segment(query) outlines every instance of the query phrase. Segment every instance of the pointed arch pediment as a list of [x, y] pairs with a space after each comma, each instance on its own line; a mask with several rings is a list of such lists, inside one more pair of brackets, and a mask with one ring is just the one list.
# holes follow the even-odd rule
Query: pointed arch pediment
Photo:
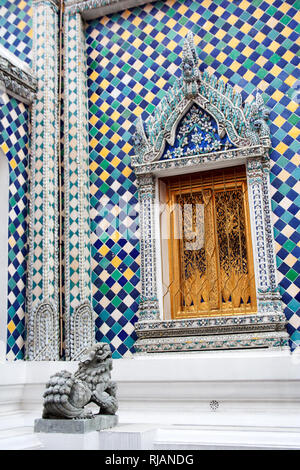
[[[268, 153], [270, 146], [269, 128], [266, 122], [268, 118], [268, 111], [259, 92], [251, 104], [242, 105], [241, 94], [235, 93], [231, 85], [227, 84], [206, 72], [200, 73], [198, 66], [198, 61], [192, 33], [188, 33], [183, 46], [182, 75], [167, 92], [151, 116], [144, 123], [140, 117], [136, 123], [136, 128], [133, 140], [135, 155], [132, 159], [132, 163], [138, 172], [149, 171], [153, 168], [162, 167], [158, 162], [177, 161], [177, 166], [189, 164], [191, 157], [195, 163], [204, 161], [206, 157], [210, 160], [234, 158], [242, 152], [248, 157], [260, 155]], [[216, 148], [204, 145], [198, 153], [193, 146], [189, 154], [188, 151], [178, 152], [176, 158], [169, 153], [170, 159], [165, 156], [168, 148], [174, 146], [178, 137], [179, 124], [195, 105], [199, 110], [199, 114], [210, 118], [215, 130], [214, 136], [207, 133], [207, 140], [214, 137], [216, 142], [222, 142], [219, 147], [216, 143]], [[222, 144], [225, 140], [231, 144], [226, 146]], [[203, 144], [206, 141], [203, 132]]]
[[163, 151], [160, 160], [165, 160], [207, 154], [221, 150], [228, 150], [237, 148], [229, 138], [228, 134], [224, 128], [210, 114], [198, 105], [197, 101], [193, 101], [190, 106], [177, 125], [176, 130], [173, 134], [170, 140], [166, 139], [166, 143], [162, 147]]

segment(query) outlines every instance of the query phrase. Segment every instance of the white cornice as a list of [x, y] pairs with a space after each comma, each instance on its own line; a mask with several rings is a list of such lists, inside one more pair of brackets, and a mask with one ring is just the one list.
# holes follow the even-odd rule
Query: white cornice
[[90, 20], [135, 7], [150, 3], [155, 0], [65, 0], [65, 13], [70, 14], [81, 13], [82, 17], [86, 20]]

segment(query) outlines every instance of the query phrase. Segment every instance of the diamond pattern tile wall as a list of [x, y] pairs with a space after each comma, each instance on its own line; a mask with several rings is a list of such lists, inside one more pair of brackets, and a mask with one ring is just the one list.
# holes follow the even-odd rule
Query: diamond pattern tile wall
[[[300, 88], [297, 57], [299, 36], [299, 1], [263, 0], [213, 0], [168, 0], [154, 3], [89, 22], [86, 30], [88, 61], [91, 203], [93, 275], [93, 302], [97, 315], [97, 339], [110, 342], [114, 350], [114, 357], [131, 354], [135, 338], [133, 325], [137, 318], [139, 281], [139, 246], [137, 238], [136, 195], [135, 179], [130, 166], [131, 145], [130, 140], [135, 118], [141, 114], [144, 120], [153, 111], [165, 92], [180, 73], [180, 56], [184, 37], [190, 29], [195, 35], [201, 70], [205, 69], [233, 85], [245, 99], [258, 88], [262, 91], [266, 104], [271, 110], [270, 118], [273, 149], [271, 153], [272, 168], [271, 172], [272, 204], [279, 281], [286, 315], [289, 320], [288, 328], [292, 341], [300, 343], [300, 335], [299, 216], [300, 198], [299, 175], [299, 114]], [[111, 212], [111, 205], [117, 205], [121, 221], [125, 220], [130, 229], [128, 237], [124, 237]]]
[[7, 358], [11, 360], [24, 358], [25, 322], [25, 299], [28, 244], [27, 245], [28, 205], [28, 168], [29, 148], [28, 125], [28, 109], [21, 103], [3, 93], [0, 102], [0, 146], [9, 161], [9, 197], [8, 220], [8, 295], [7, 299], [8, 321]]
[[0, 8], [0, 44], [4, 46], [9, 51], [23, 61], [30, 65], [32, 60], [31, 54], [32, 46], [32, 15], [31, 0], [2, 0]]

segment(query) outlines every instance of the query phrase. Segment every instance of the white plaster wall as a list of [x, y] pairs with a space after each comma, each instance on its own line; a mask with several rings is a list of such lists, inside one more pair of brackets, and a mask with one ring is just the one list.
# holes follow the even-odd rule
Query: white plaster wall
[[0, 149], [0, 361], [5, 360], [6, 351], [7, 331], [7, 282], [8, 274], [7, 270], [8, 264], [8, 210], [9, 180], [8, 161], [4, 154]]
[[[88, 443], [83, 435], [80, 439], [59, 434], [47, 436], [42, 446], [51, 449], [155, 449], [250, 448], [286, 448], [300, 449], [300, 379], [299, 356], [295, 356], [287, 350], [251, 350], [247, 351], [223, 351], [177, 354], [161, 354], [145, 356], [136, 356], [132, 359], [118, 359], [113, 361], [112, 379], [118, 382], [119, 426], [106, 432], [88, 434]], [[63, 369], [74, 372], [78, 366], [78, 362], [16, 361], [0, 364], [0, 449], [8, 448], [15, 449], [19, 446], [41, 446], [42, 436], [33, 434], [34, 419], [40, 417], [42, 412], [42, 396], [49, 376]], [[212, 411], [210, 404], [211, 400], [218, 400], [219, 406], [216, 412]], [[22, 438], [22, 442], [18, 444], [22, 430], [28, 432]], [[12, 427], [15, 434], [10, 434]]]

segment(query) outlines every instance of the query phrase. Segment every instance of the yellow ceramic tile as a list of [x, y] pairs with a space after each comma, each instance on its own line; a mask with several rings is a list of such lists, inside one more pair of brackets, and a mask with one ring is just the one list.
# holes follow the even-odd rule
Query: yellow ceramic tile
[[234, 71], [235, 72], [239, 69], [241, 65], [239, 63], [235, 61], [230, 65], [230, 69]]
[[90, 167], [89, 165], [91, 171], [93, 171], [93, 172], [97, 169], [98, 165], [94, 160], [90, 165]]
[[142, 19], [137, 16], [132, 20], [132, 24], [136, 25], [134, 26], [139, 26], [140, 22], [141, 24]]
[[198, 13], [194, 12], [190, 18], [190, 22], [191, 21], [196, 24], [198, 23], [201, 17]]
[[253, 53], [253, 49], [252, 49], [248, 46], [246, 46], [243, 51], [243, 55], [246, 57], [248, 57]]
[[119, 141], [121, 137], [117, 134], [115, 133], [111, 138], [110, 140], [115, 144], [117, 144]]
[[252, 27], [250, 24], [244, 23], [245, 24], [241, 27], [241, 31], [246, 34], [248, 34], [248, 33]]
[[156, 14], [154, 16], [155, 19], [159, 21], [161, 21], [163, 19], [164, 15], [164, 13], [160, 10], [158, 10]]
[[211, 27], [212, 29], [213, 23], [209, 22], [211, 21], [206, 21], [205, 25], [204, 23], [203, 29], [205, 29], [205, 31], [210, 31]]
[[178, 9], [178, 11], [177, 9], [178, 13], [184, 15], [188, 9], [188, 7], [182, 4]]
[[288, 134], [293, 138], [296, 139], [298, 138], [300, 134], [300, 130], [294, 126], [289, 132]]
[[106, 112], [109, 107], [108, 103], [104, 102], [102, 103], [100, 107], [101, 111]]
[[279, 102], [281, 100], [284, 95], [281, 91], [277, 90], [273, 93], [272, 97], [274, 100]]
[[227, 33], [227, 32], [221, 29], [220, 30], [219, 29], [215, 35], [217, 38], [221, 40]]
[[140, 94], [139, 93], [143, 88], [143, 87], [140, 83], [136, 83], [134, 87], [133, 86], [133, 90], [136, 94]]
[[108, 132], [109, 128], [106, 124], [103, 124], [99, 131], [100, 133], [104, 135]]
[[286, 84], [292, 87], [296, 80], [297, 79], [293, 76], [291, 75], [287, 77], [285, 81]]
[[155, 60], [155, 61], [158, 65], [162, 65], [165, 60], [165, 57], [161, 55], [159, 55]]
[[255, 75], [252, 71], [249, 70], [245, 73], [243, 78], [249, 82], [251, 82]]
[[157, 87], [161, 88], [162, 90], [164, 86], [165, 86], [166, 82], [161, 76], [158, 81], [156, 83]]
[[220, 52], [217, 57], [216, 59], [222, 63], [226, 60], [227, 57], [226, 54], [225, 54], [222, 52]]
[[108, 89], [109, 83], [106, 79], [103, 79], [100, 85], [102, 89], [103, 87], [104, 91], [107, 87]]
[[90, 122], [92, 126], [95, 126], [96, 122], [97, 124], [98, 119], [96, 115], [94, 115], [89, 119], [89, 123]]
[[132, 148], [132, 147], [128, 142], [126, 143], [125, 144], [122, 149], [126, 154], [129, 153]]
[[281, 127], [284, 124], [285, 120], [282, 116], [278, 115], [274, 121], [274, 123], [277, 127]]
[[164, 37], [163, 33], [159, 32], [158, 33], [155, 38], [160, 44], [163, 40], [165, 36]]
[[99, 74], [95, 71], [94, 70], [90, 76], [90, 79], [94, 81], [97, 79], [98, 75]]
[[104, 158], [109, 154], [109, 150], [107, 148], [103, 147], [100, 151], [100, 155]]
[[12, 248], [15, 246], [16, 242], [13, 236], [10, 236], [8, 240], [8, 245]]
[[122, 57], [121, 57], [124, 62], [127, 63], [128, 61], [132, 56], [130, 56], [130, 55], [126, 50], [123, 55], [122, 53]]
[[110, 49], [110, 53], [111, 51], [114, 55], [118, 53], [119, 49], [119, 45], [118, 44], [114, 44]]
[[171, 18], [166, 24], [166, 26], [170, 28], [171, 29], [175, 28], [173, 27], [178, 23], [173, 19]]
[[298, 108], [299, 105], [294, 101], [290, 101], [288, 105], [286, 106], [288, 110], [294, 113]]
[[228, 23], [232, 25], [233, 25], [237, 22], [239, 18], [236, 15], [232, 14], [231, 14], [227, 20]]
[[1, 146], [2, 149], [5, 154], [7, 153], [9, 149], [6, 143], [4, 142]]
[[283, 155], [288, 148], [288, 146], [282, 142], [281, 142], [277, 145], [276, 149], [279, 153]]
[[290, 161], [296, 166], [298, 166], [296, 167], [300, 166], [300, 154], [297, 154], [293, 155], [293, 156]]
[[232, 48], [234, 49], [239, 44], [239, 40], [233, 37], [229, 42], [228, 45]]
[[242, 0], [240, 4], [239, 3], [239, 8], [241, 8], [243, 10], [247, 10], [251, 4], [252, 3], [250, 3], [246, 0]]
[[262, 18], [261, 17], [264, 13], [260, 8], [256, 8], [252, 14], [252, 16], [253, 16], [258, 19]]
[[212, 4], [211, 0], [203, 0], [202, 2], [202, 6], [205, 8], [209, 8], [210, 5], [211, 7], [211, 2]]
[[257, 33], [254, 39], [258, 42], [260, 43], [264, 41], [266, 37], [266, 35], [262, 34], [264, 33], [258, 32], [258, 35]]
[[[115, 268], [119, 268], [117, 267], [122, 263], [121, 259], [117, 256], [116, 256], [112, 259], [111, 263]], [[111, 237], [112, 239], [114, 238], [112, 237]]]
[[27, 26], [26, 23], [22, 20], [18, 23], [18, 27], [22, 30]]
[[262, 67], [265, 65], [268, 60], [268, 59], [262, 56], [261, 56], [256, 60], [256, 64]]
[[110, 176], [108, 172], [104, 170], [100, 175], [100, 179], [103, 181], [107, 181], [105, 180]]
[[289, 38], [293, 32], [293, 31], [290, 27], [286, 26], [281, 32], [281, 33], [284, 37]]
[[110, 251], [108, 247], [104, 244], [103, 244], [99, 250], [98, 250], [101, 255], [104, 256]]
[[90, 141], [90, 145], [93, 149], [94, 148], [97, 146], [98, 142], [98, 140], [94, 138], [93, 137]]
[[130, 37], [131, 33], [127, 30], [123, 30], [125, 31], [121, 34], [122, 39], [126, 40]]
[[141, 46], [142, 42], [139, 38], [137, 38], [133, 41], [132, 45], [136, 48], [137, 48], [137, 49]]
[[150, 34], [150, 33], [153, 29], [153, 27], [152, 26], [148, 24], [144, 29], [143, 32], [146, 34]]
[[23, 0], [21, 0], [19, 4], [18, 3], [18, 7], [21, 11], [22, 10], [26, 7], [27, 3]]
[[108, 66], [109, 61], [105, 56], [102, 60], [101, 58], [100, 65], [104, 68], [106, 68], [107, 64]]
[[116, 168], [119, 164], [120, 163], [120, 159], [119, 158], [115, 156], [111, 162], [112, 166]]
[[127, 97], [125, 97], [122, 102], [122, 105], [126, 108], [128, 108], [132, 101]]
[[[125, 19], [126, 19], [130, 16], [131, 12], [130, 10], [126, 10], [122, 12], [121, 16]], [[108, 19], [109, 21], [109, 18]]]
[[143, 109], [139, 106], [137, 106], [133, 111], [133, 112], [137, 117], [140, 116], [143, 111]]
[[118, 68], [115, 64], [114, 66], [111, 70], [111, 74], [114, 76], [118, 76], [116, 75], [118, 74], [120, 70], [119, 67]]
[[188, 35], [189, 29], [187, 29], [187, 28], [183, 26], [179, 31], [178, 34], [182, 36], [182, 37], [186, 37], [187, 33]]
[[214, 46], [213, 45], [208, 43], [204, 48], [203, 50], [208, 54], [212, 53], [211, 52], [214, 48]]
[[172, 51], [176, 48], [174, 47], [177, 47], [177, 43], [172, 40], [171, 40], [168, 45], [168, 49]]
[[12, 320], [8, 323], [7, 327], [10, 333], [11, 334], [12, 334], [16, 327], [13, 321]]
[[122, 172], [123, 175], [127, 178], [132, 172], [132, 170], [128, 167], [126, 167]]
[[271, 51], [276, 52], [277, 50], [280, 46], [280, 44], [275, 41], [272, 41], [270, 45], [268, 47]]
[[123, 274], [126, 279], [128, 280], [132, 278], [134, 274], [132, 270], [129, 268], [127, 268]]
[[284, 13], [287, 13], [291, 6], [289, 3], [283, 2], [278, 6], [278, 9]]
[[290, 62], [294, 56], [294, 54], [290, 51], [289, 50], [285, 52], [285, 54], [281, 57], [288, 62]]
[[214, 14], [220, 17], [222, 16], [225, 10], [220, 6], [218, 6], [215, 11]]
[[119, 112], [115, 110], [113, 113], [112, 112], [111, 119], [114, 121], [118, 121], [119, 117], [120, 117], [120, 113]]
[[275, 64], [269, 72], [271, 74], [276, 77], [281, 73], [282, 69], [281, 69], [276, 65]]
[[99, 95], [95, 93], [94, 93], [90, 96], [90, 100], [94, 103], [99, 99]]

